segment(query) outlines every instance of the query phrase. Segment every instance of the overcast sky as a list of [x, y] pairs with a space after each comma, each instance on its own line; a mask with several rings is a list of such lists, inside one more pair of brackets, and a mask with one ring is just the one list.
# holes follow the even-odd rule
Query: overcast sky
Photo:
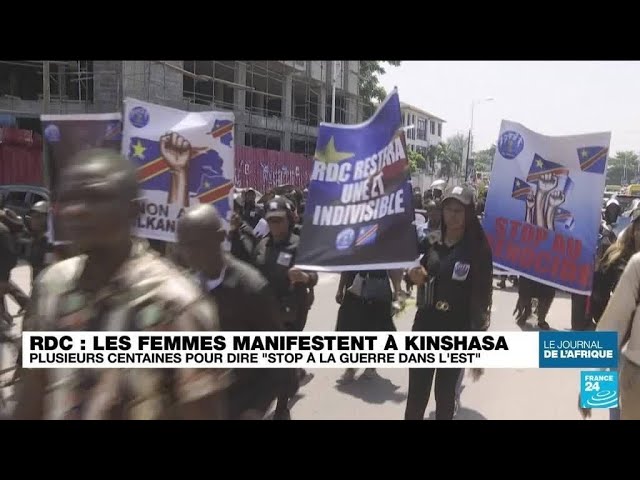
[[388, 92], [397, 85], [401, 101], [411, 104], [444, 119], [443, 134], [446, 138], [458, 132], [469, 132], [472, 100], [494, 97], [494, 101], [477, 104], [474, 111], [474, 150], [486, 149], [497, 140], [501, 119], [518, 122], [532, 130], [548, 135], [578, 134], [608, 131], [612, 132], [611, 151], [628, 150], [640, 151], [640, 62], [516, 62], [404, 61], [399, 68], [385, 63], [386, 74], [379, 79]]

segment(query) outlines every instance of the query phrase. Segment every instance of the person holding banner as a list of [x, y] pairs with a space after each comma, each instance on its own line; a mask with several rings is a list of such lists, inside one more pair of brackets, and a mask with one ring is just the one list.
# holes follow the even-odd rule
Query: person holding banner
[[[420, 266], [410, 269], [411, 281], [419, 286], [418, 307], [412, 331], [485, 331], [489, 326], [492, 297], [492, 254], [488, 241], [475, 213], [473, 191], [466, 186], [456, 186], [447, 189], [442, 202], [443, 221], [441, 231], [430, 234], [421, 245], [421, 250], [424, 254], [420, 261]], [[405, 416], [406, 420], [423, 420], [430, 395], [434, 376], [436, 384], [436, 419], [452, 420], [455, 412], [456, 390], [462, 369], [453, 368], [437, 369], [409, 369], [409, 385]], [[474, 368], [472, 374], [476, 380], [482, 371]]]
[[[396, 330], [392, 317], [392, 302], [397, 299], [400, 288], [400, 278], [391, 271], [385, 270], [374, 270], [370, 271], [342, 272], [335, 302], [341, 305], [338, 312], [336, 330], [358, 332], [362, 331], [391, 332]], [[356, 369], [348, 368], [339, 379], [339, 383], [349, 383], [355, 379]], [[362, 377], [371, 378], [375, 373], [375, 368], [366, 368]], [[394, 287], [392, 292], [391, 283]]]
[[[312, 298], [311, 289], [317, 284], [318, 278], [317, 272], [304, 271], [294, 267], [298, 251], [299, 237], [293, 233], [295, 222], [292, 205], [284, 196], [277, 196], [265, 203], [265, 218], [269, 225], [269, 234], [259, 242], [253, 254], [253, 263], [268, 281], [275, 293], [280, 307], [280, 314], [286, 331], [300, 331], [304, 330]], [[274, 419], [289, 420], [290, 416], [288, 402], [300, 386], [300, 380], [307, 377], [306, 372], [302, 371], [292, 371], [288, 388], [284, 389], [277, 402]]]

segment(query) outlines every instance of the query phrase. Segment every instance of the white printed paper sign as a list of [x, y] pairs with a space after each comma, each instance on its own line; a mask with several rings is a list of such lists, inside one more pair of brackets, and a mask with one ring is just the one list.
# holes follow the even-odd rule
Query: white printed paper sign
[[122, 153], [136, 165], [140, 190], [140, 213], [134, 226], [134, 234], [143, 238], [175, 242], [176, 222], [188, 207], [202, 203], [213, 204], [227, 221], [231, 213], [234, 172], [234, 116], [232, 112], [188, 112], [127, 98], [125, 102]]

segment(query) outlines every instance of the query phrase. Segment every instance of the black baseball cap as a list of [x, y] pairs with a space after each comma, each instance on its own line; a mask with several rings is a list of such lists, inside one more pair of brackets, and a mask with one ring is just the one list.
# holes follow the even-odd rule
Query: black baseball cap
[[292, 211], [291, 202], [285, 197], [281, 196], [277, 196], [272, 199], [266, 202], [265, 203], [265, 219], [276, 217], [280, 217], [284, 218], [288, 216]]
[[473, 204], [474, 195], [472, 190], [469, 187], [460, 185], [447, 188], [442, 199], [442, 203], [450, 199], [454, 199], [466, 206], [469, 206]]

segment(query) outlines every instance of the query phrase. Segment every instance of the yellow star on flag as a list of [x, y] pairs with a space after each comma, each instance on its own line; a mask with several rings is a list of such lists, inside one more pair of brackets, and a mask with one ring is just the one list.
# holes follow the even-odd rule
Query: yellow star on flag
[[543, 166], [543, 164], [542, 160], [538, 159], [536, 162], [537, 166], [540, 168], [544, 167]]
[[140, 142], [138, 139], [138, 142], [134, 145], [133, 146], [133, 156], [142, 159], [144, 159], [144, 153], [146, 149]]
[[582, 149], [584, 150], [581, 150], [581, 156], [584, 158], [588, 157], [588, 153], [586, 149]]
[[355, 155], [352, 153], [344, 152], [340, 152], [336, 150], [335, 146], [334, 137], [331, 137], [329, 141], [323, 150], [316, 150], [314, 157], [319, 161], [326, 163], [336, 163], [350, 158]]
[[207, 181], [205, 181], [204, 184], [205, 188], [210, 188], [210, 183]]
[[516, 181], [516, 186], [519, 187], [520, 187], [521, 183], [520, 185], [520, 181]]

